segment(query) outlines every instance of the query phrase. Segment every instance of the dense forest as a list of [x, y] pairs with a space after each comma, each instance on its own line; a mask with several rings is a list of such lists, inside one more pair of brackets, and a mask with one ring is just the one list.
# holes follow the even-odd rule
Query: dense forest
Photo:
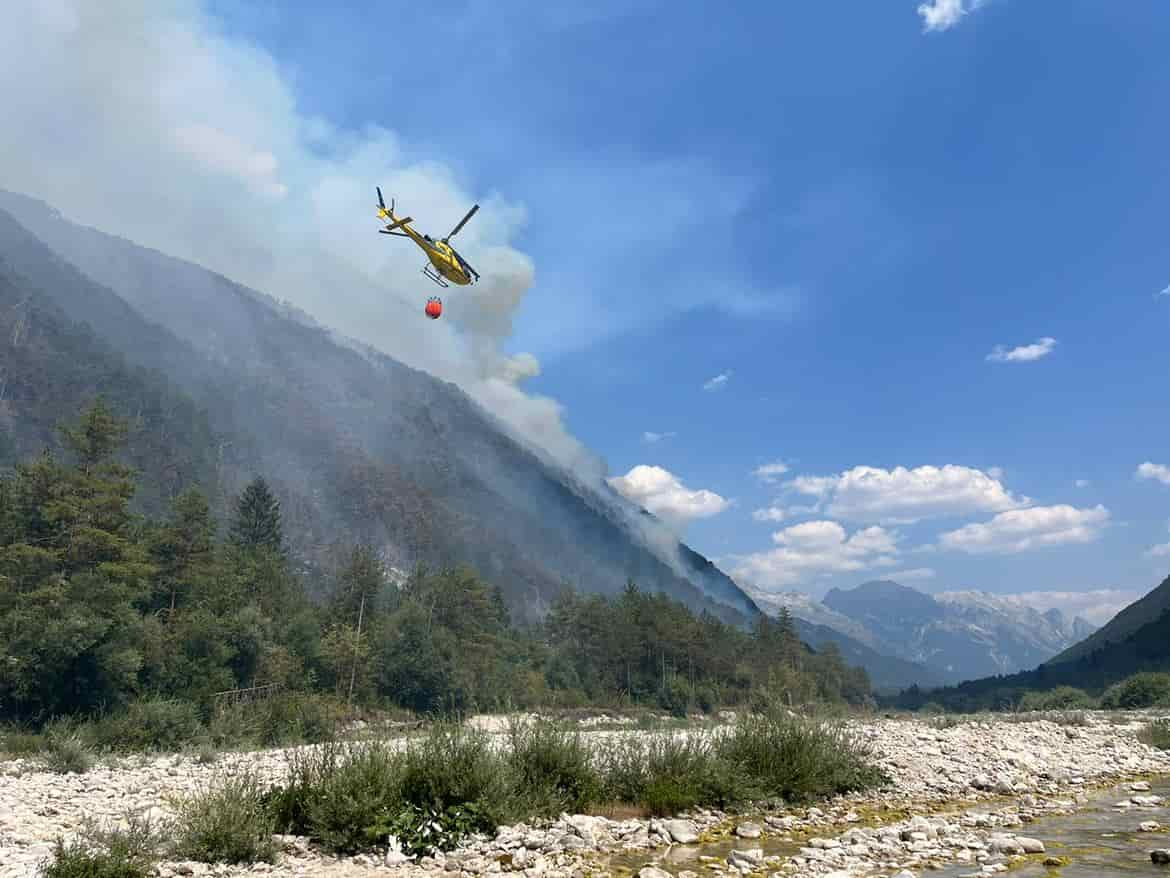
[[680, 713], [761, 699], [863, 703], [871, 697], [865, 671], [848, 667], [831, 647], [816, 654], [800, 642], [791, 618], [758, 618], [747, 631], [631, 583], [615, 596], [581, 596], [567, 586], [541, 622], [516, 624], [500, 589], [464, 566], [392, 577], [371, 545], [346, 546], [329, 571], [299, 567], [286, 546], [280, 504], [260, 475], [231, 503], [231, 516], [219, 523], [197, 486], [179, 492], [162, 517], [133, 512], [138, 478], [121, 453], [127, 426], [100, 397], [72, 425], [60, 428], [62, 453], [49, 448], [0, 474], [0, 720], [36, 723], [55, 717], [112, 714], [146, 697], [178, 699], [209, 710], [216, 692], [272, 684], [288, 691], [325, 694], [361, 705], [404, 708], [420, 713], [462, 712], [513, 707], [644, 704]]

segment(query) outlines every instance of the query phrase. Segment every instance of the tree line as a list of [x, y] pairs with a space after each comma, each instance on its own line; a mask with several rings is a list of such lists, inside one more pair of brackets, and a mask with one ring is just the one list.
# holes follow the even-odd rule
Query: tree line
[[614, 596], [582, 595], [566, 587], [539, 624], [516, 624], [500, 590], [464, 567], [393, 576], [372, 546], [351, 545], [330, 571], [302, 571], [284, 543], [279, 502], [262, 477], [255, 478], [236, 499], [229, 521], [217, 522], [201, 489], [191, 486], [174, 498], [166, 515], [150, 518], [132, 511], [138, 477], [120, 458], [126, 426], [100, 398], [61, 433], [64, 453], [45, 452], [0, 474], [0, 720], [38, 723], [57, 716], [87, 716], [117, 711], [142, 698], [161, 697], [195, 702], [206, 712], [217, 692], [272, 683], [293, 692], [326, 694], [358, 704], [436, 713], [556, 706], [639, 704], [682, 712], [765, 699], [862, 703], [871, 699], [865, 671], [847, 666], [833, 648], [816, 654], [798, 640], [791, 617], [760, 618], [746, 631], [631, 583]]

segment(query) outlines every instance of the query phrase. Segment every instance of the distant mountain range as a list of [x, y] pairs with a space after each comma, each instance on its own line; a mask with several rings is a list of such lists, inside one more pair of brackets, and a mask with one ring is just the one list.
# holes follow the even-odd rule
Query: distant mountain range
[[791, 592], [771, 594], [748, 590], [759, 606], [773, 615], [786, 605], [793, 615], [811, 624], [825, 626], [881, 655], [897, 658], [930, 672], [931, 682], [915, 681], [924, 687], [1032, 668], [1093, 633], [1095, 627], [1079, 617], [1069, 620], [1057, 609], [1042, 612], [1015, 599], [974, 591], [927, 594], [891, 581], [869, 581], [849, 590], [831, 589], [819, 603], [806, 594]]
[[862, 666], [866, 669], [875, 692], [892, 693], [911, 685], [929, 688], [950, 682], [950, 678], [927, 665], [883, 652], [874, 646], [878, 641], [868, 630], [847, 618], [834, 613], [805, 594], [797, 592], [771, 593], [748, 587], [747, 591], [762, 610], [772, 616], [778, 615], [782, 606], [787, 606], [796, 623], [797, 630], [802, 640], [815, 648], [820, 648], [829, 643], [835, 644], [848, 663]]
[[1013, 674], [990, 676], [935, 690], [915, 689], [906, 691], [890, 701], [901, 707], [915, 709], [931, 701], [950, 710], [965, 712], [1014, 706], [1025, 693], [1049, 691], [1064, 686], [1071, 686], [1097, 696], [1109, 686], [1134, 674], [1147, 671], [1170, 671], [1170, 576], [1145, 596], [1125, 609], [1088, 638], [1033, 669]]

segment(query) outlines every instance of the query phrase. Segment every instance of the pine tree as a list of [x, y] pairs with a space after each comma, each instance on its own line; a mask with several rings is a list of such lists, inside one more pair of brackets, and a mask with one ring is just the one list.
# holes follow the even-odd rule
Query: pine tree
[[373, 548], [366, 545], [356, 545], [351, 550], [347, 561], [340, 573], [329, 601], [329, 614], [335, 622], [348, 625], [355, 624], [363, 602], [367, 616], [375, 610], [379, 595], [385, 583], [385, 567]]
[[239, 546], [246, 548], [268, 548], [278, 552], [282, 549], [283, 537], [279, 502], [263, 478], [258, 476], [245, 489], [237, 501], [235, 517], [231, 525], [231, 540]]
[[781, 607], [777, 624], [782, 658], [792, 668], [800, 668], [801, 645], [795, 621], [786, 605]]
[[206, 498], [198, 488], [191, 488], [176, 498], [172, 505], [171, 521], [159, 530], [151, 547], [153, 557], [159, 568], [159, 582], [170, 611], [175, 611], [178, 594], [190, 586], [192, 578], [207, 570], [213, 559], [213, 546], [215, 527]]

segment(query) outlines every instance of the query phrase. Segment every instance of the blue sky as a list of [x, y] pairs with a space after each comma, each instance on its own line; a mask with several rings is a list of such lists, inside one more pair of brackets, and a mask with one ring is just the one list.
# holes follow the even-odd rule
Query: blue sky
[[[692, 545], [757, 586], [813, 592], [887, 575], [928, 590], [975, 588], [1006, 594], [1054, 592], [1035, 601], [1102, 615], [1157, 584], [1169, 568], [1170, 496], [1168, 345], [1170, 254], [1167, 244], [1170, 7], [1158, 1], [1039, 3], [1024, 0], [742, 3], [720, 16], [712, 4], [666, 2], [377, 4], [205, 3], [219, 30], [166, 31], [168, 53], [129, 63], [146, 39], [74, 11], [125, 70], [126, 112], [142, 120], [141, 64], [169, 65], [160, 130], [221, 175], [198, 236], [176, 211], [116, 215], [108, 193], [53, 189], [143, 166], [126, 156], [156, 147], [146, 125], [95, 128], [87, 150], [32, 169], [15, 164], [50, 151], [0, 143], [0, 177], [44, 182], [27, 188], [145, 242], [214, 264], [217, 224], [237, 236], [239, 216], [257, 217], [251, 254], [267, 245], [274, 220], [244, 199], [225, 210], [230, 177], [253, 187], [247, 198], [295, 196], [311, 182], [349, 216], [367, 175], [327, 188], [344, 164], [316, 165], [302, 143], [309, 118], [332, 125], [321, 153], [386, 129], [368, 142], [408, 164], [441, 166], [445, 186], [419, 225], [442, 233], [472, 197], [486, 206], [458, 241], [474, 266], [509, 265], [522, 288], [486, 285], [445, 295], [450, 316], [473, 312], [510, 354], [533, 353], [541, 367], [524, 389], [559, 401], [570, 433], [604, 458], [619, 487], [676, 521]], [[26, 121], [67, 95], [85, 115], [84, 82], [124, 82], [108, 61], [73, 55], [81, 80], [11, 111]], [[281, 228], [328, 237], [357, 260], [400, 256], [286, 207]], [[337, 322], [348, 331], [390, 310], [376, 299]], [[70, 26], [29, 5], [48, 47]], [[31, 47], [14, 82], [43, 82]], [[329, 298], [303, 303], [327, 323]], [[503, 243], [525, 255], [500, 264]], [[753, 471], [778, 462], [767, 481]], [[409, 289], [420, 304], [431, 289]]]
[[[1170, 484], [1136, 474], [1140, 463], [1170, 464], [1167, 330], [1170, 326], [1170, 264], [1167, 246], [1170, 9], [1160, 4], [986, 2], [930, 29], [916, 2], [741, 4], [724, 17], [705, 4], [642, 2], [571, 8], [563, 4], [337, 5], [220, 10], [229, 28], [263, 45], [291, 75], [304, 109], [346, 127], [376, 122], [453, 166], [472, 193], [502, 193], [528, 211], [517, 245], [532, 257], [536, 279], [516, 320], [510, 348], [536, 353], [543, 371], [531, 386], [563, 403], [572, 432], [606, 459], [615, 477], [641, 465], [663, 468], [685, 488], [646, 470], [633, 487], [677, 512], [719, 512], [690, 519], [685, 534], [698, 549], [767, 586], [812, 591], [912, 569], [911, 584], [931, 590], [979, 588], [995, 592], [1147, 590], [1168, 571], [1170, 556], [1146, 553], [1170, 539]], [[849, 484], [822, 481], [822, 496], [795, 492], [798, 476], [837, 477], [861, 466], [912, 471], [871, 486], [871, 510], [849, 512]], [[769, 484], [752, 471], [778, 460], [789, 470]], [[944, 486], [918, 467], [955, 467]], [[1015, 358], [988, 359], [994, 350], [1030, 346]], [[1004, 489], [1000, 498], [979, 496], [989, 482]]]

